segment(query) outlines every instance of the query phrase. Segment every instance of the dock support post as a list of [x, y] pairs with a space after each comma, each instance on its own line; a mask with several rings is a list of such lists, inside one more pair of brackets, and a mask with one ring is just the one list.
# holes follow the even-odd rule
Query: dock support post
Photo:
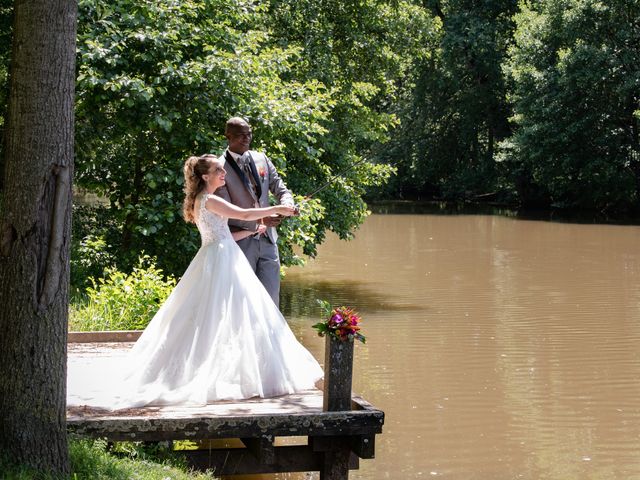
[[[354, 346], [353, 341], [343, 341], [327, 334], [325, 349], [325, 372], [323, 402], [323, 411], [348, 411], [352, 409], [351, 399], [352, 391], [353, 354]], [[332, 448], [324, 452], [323, 457], [322, 468], [320, 475], [320, 480], [347, 480], [349, 473], [349, 461], [351, 454], [350, 446], [345, 445], [340, 448]]]
[[339, 450], [325, 452], [321, 471], [320, 472], [320, 480], [348, 480], [349, 470], [349, 463], [350, 451], [347, 449], [343, 449]]

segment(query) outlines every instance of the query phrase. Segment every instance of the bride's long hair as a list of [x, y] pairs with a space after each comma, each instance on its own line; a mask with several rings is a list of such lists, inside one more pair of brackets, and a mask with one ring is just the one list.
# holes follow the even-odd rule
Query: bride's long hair
[[212, 163], [218, 158], [214, 155], [210, 154], [206, 154], [198, 157], [194, 156], [189, 157], [185, 162], [184, 167], [184, 189], [185, 197], [183, 203], [183, 216], [185, 220], [190, 223], [195, 223], [194, 206], [196, 197], [205, 187], [205, 182], [202, 176], [208, 173]]

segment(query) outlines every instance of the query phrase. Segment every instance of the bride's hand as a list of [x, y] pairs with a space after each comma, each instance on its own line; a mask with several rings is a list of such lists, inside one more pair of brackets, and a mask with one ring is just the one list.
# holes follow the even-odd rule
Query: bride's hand
[[296, 210], [295, 207], [291, 206], [283, 205], [281, 205], [276, 207], [276, 212], [278, 215], [285, 216], [285, 217], [292, 216], [296, 214]]

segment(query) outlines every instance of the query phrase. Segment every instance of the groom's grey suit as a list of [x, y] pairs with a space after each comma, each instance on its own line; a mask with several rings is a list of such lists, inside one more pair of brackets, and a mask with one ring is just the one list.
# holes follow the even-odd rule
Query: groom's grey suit
[[[292, 196], [270, 160], [262, 153], [251, 150], [244, 153], [236, 162], [228, 148], [220, 159], [225, 161], [226, 178], [226, 184], [214, 193], [232, 203], [242, 208], [269, 207], [269, 191], [275, 196], [280, 204], [293, 206], [294, 202]], [[255, 272], [276, 305], [279, 305], [280, 273], [280, 265], [277, 244], [277, 233], [275, 227], [268, 227], [265, 235], [251, 236], [238, 241], [238, 246], [242, 249]], [[256, 232], [259, 222], [230, 219], [229, 224], [231, 231], [247, 230]], [[244, 170], [242, 165], [245, 161], [252, 162], [253, 166], [248, 169], [252, 172], [253, 184]]]

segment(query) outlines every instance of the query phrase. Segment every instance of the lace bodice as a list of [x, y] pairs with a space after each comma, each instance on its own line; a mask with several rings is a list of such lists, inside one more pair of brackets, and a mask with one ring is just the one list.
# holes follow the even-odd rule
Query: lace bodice
[[199, 210], [196, 216], [196, 224], [201, 235], [202, 243], [203, 246], [225, 239], [231, 239], [232, 237], [227, 222], [227, 218], [218, 215], [206, 209], [206, 200], [211, 195], [204, 193], [199, 200]]

